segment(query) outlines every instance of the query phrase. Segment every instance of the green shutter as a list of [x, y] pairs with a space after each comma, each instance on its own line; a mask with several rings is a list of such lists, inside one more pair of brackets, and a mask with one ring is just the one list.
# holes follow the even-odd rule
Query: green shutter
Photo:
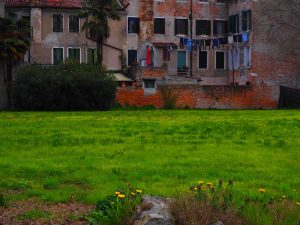
[[76, 61], [76, 62], [80, 63], [80, 49], [74, 49], [74, 58]]
[[93, 57], [94, 59], [93, 54], [93, 49], [89, 48], [88, 51], [87, 55], [88, 54], [87, 58], [88, 56], [88, 62], [87, 63], [89, 64], [93, 64]]
[[98, 53], [97, 49], [94, 49], [94, 64], [97, 64], [98, 60], [98, 56], [97, 51]]

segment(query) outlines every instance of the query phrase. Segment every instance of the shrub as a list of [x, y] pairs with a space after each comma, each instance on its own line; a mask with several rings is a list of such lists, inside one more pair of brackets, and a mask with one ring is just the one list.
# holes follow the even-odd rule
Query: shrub
[[0, 193], [0, 207], [6, 207], [7, 205], [7, 204], [4, 194]]
[[115, 98], [116, 86], [109, 73], [99, 66], [95, 65], [75, 64], [69, 63], [67, 64], [49, 66], [31, 65], [20, 68], [17, 74], [16, 79], [13, 84], [14, 100], [15, 108], [21, 110], [105, 110], [110, 109], [113, 104]]

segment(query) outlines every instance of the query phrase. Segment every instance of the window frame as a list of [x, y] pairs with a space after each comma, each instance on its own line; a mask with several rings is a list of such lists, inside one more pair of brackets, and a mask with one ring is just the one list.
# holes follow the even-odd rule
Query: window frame
[[[140, 18], [137, 16], [127, 16], [127, 34], [132, 35], [139, 35], [140, 31]], [[138, 20], [138, 28], [137, 32], [129, 32], [129, 19], [132, 18], [137, 18]]]
[[[212, 32], [211, 25], [211, 20], [209, 19], [196, 19], [195, 26], [196, 26], [195, 31], [195, 35], [198, 36], [206, 35], [207, 36], [211, 36]], [[209, 34], [198, 34], [198, 33], [197, 30], [198, 32], [197, 26], [198, 28], [197, 22], [200, 21], [198, 22], [203, 21], [209, 21]]]
[[139, 62], [138, 49], [127, 49], [127, 66], [131, 66], [133, 65], [129, 65], [129, 51], [136, 51], [137, 55], [136, 53], [137, 58], [136, 56], [137, 60], [136, 63], [138, 63]]
[[[176, 17], [174, 23], [174, 30], [175, 36], [182, 35], [188, 36], [189, 34], [189, 27], [188, 20], [189, 22], [188, 18], [184, 17]], [[176, 27], [177, 27], [176, 22], [177, 21], [179, 20], [184, 20], [186, 23], [186, 33], [178, 33], [178, 31]]]
[[[165, 17], [154, 17], [153, 22], [153, 29], [154, 35], [165, 35], [166, 33], [166, 21]], [[160, 19], [164, 20], [164, 28], [163, 33], [155, 33], [155, 21], [156, 19]]]
[[64, 47], [52, 47], [52, 55], [51, 59], [52, 61], [52, 65], [57, 65], [55, 64], [54, 63], [54, 49], [62, 49], [63, 51], [63, 55], [62, 53], [63, 58], [62, 56], [63, 62], [65, 58]]
[[67, 50], [67, 57], [69, 60], [69, 49], [79, 49], [79, 54], [80, 58], [79, 63], [81, 64], [82, 63], [82, 59], [81, 48], [79, 47], [68, 47]]
[[[63, 33], [64, 31], [64, 14], [62, 13], [53, 13], [52, 16], [52, 32], [55, 33]], [[62, 15], [62, 31], [54, 31], [54, 15]]]
[[[68, 32], [71, 33], [80, 33], [80, 17], [76, 15], [72, 15], [74, 14], [68, 16]], [[73, 16], [77, 16], [78, 18], [78, 32], [72, 31], [70, 31], [70, 17]]]

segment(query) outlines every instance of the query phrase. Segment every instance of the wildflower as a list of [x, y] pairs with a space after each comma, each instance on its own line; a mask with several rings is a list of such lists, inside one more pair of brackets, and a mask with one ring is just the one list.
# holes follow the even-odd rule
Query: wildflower
[[125, 198], [125, 195], [124, 194], [120, 194], [119, 193], [118, 198], [123, 199]]
[[190, 190], [194, 190], [195, 186], [194, 185], [190, 187]]
[[207, 185], [208, 187], [212, 186], [212, 183], [208, 182]]
[[117, 195], [117, 196], [121, 194], [118, 190], [117, 192], [114, 193]]
[[300, 202], [296, 202], [296, 205], [300, 206]]
[[201, 185], [205, 182], [202, 181], [199, 181], [198, 184]]
[[202, 190], [202, 185], [198, 185], [198, 189], [201, 190]]
[[287, 199], [287, 196], [283, 195], [282, 198], [283, 199]]
[[265, 189], [261, 189], [263, 188], [259, 189], [260, 194], [261, 193], [264, 193], [265, 191]]
[[142, 193], [142, 190], [137, 189], [136, 192], [138, 193]]
[[131, 192], [131, 195], [133, 196], [137, 195], [133, 192]]
[[196, 187], [194, 189], [196, 192], [198, 188]]

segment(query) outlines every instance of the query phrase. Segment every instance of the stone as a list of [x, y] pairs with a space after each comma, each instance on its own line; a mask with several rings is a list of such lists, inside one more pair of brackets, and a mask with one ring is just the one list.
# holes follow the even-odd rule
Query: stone
[[137, 220], [134, 223], [134, 225], [172, 225], [174, 220], [170, 212], [169, 206], [168, 203], [168, 199], [167, 199], [156, 197], [144, 196], [146, 197], [143, 197], [142, 203], [137, 210], [137, 214], [136, 216]]

